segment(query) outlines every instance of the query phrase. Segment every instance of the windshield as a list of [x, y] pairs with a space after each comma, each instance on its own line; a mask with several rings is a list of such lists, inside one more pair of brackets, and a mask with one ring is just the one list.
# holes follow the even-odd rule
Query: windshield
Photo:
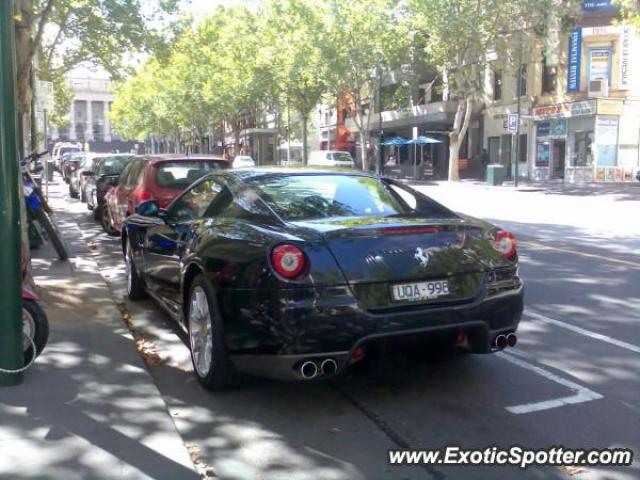
[[292, 175], [257, 178], [250, 184], [274, 210], [285, 220], [306, 220], [335, 217], [348, 217], [387, 216], [408, 213], [407, 209], [394, 197], [384, 185], [374, 178], [342, 175]]
[[100, 165], [100, 175], [119, 175], [125, 167], [134, 157], [132, 156], [124, 156], [122, 157], [107, 157], [103, 159]]
[[60, 149], [59, 154], [61, 156], [67, 153], [78, 152], [80, 151], [80, 148], [76, 147], [65, 147]]
[[179, 189], [181, 190], [187, 187], [200, 178], [210, 172], [222, 169], [222, 163], [214, 160], [208, 161], [191, 161], [165, 162], [159, 163], [156, 167], [156, 181], [158, 186], [164, 188]]

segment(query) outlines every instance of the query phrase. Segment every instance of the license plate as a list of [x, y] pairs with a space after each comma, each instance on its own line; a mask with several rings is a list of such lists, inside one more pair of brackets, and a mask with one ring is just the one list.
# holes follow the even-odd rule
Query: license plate
[[421, 301], [434, 299], [449, 294], [449, 282], [445, 280], [438, 281], [434, 281], [392, 285], [392, 299], [395, 301]]

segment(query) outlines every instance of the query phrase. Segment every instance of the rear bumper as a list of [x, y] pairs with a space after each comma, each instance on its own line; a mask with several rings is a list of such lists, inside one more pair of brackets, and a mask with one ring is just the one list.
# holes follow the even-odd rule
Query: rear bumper
[[348, 288], [332, 288], [316, 291], [312, 298], [308, 298], [300, 291], [281, 291], [287, 298], [267, 303], [273, 308], [266, 310], [264, 302], [253, 311], [248, 308], [246, 295], [244, 304], [227, 330], [227, 339], [234, 363], [239, 370], [271, 378], [301, 380], [299, 369], [301, 362], [311, 360], [318, 363], [327, 358], [333, 358], [338, 365], [337, 374], [345, 370], [351, 362], [352, 352], [357, 348], [379, 340], [408, 336], [422, 336], [427, 338], [432, 334], [450, 333], [454, 336], [461, 332], [465, 334], [467, 349], [475, 353], [489, 353], [493, 351], [494, 338], [499, 334], [516, 331], [522, 315], [524, 287], [519, 279], [516, 287], [490, 296], [484, 294], [471, 303], [451, 306], [434, 306], [418, 310], [397, 311], [390, 313], [372, 313], [361, 310]]

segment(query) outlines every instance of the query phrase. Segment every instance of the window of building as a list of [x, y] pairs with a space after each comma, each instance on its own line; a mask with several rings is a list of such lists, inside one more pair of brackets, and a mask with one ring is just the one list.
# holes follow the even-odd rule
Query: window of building
[[556, 91], [557, 79], [557, 66], [547, 65], [546, 57], [543, 61], [543, 66], [542, 71], [543, 75], [542, 82], [542, 93], [552, 93]]
[[[522, 97], [523, 96], [527, 95], [527, 66], [526, 64], [522, 64], [519, 71], [519, 92]], [[517, 94], [518, 92], [516, 92], [516, 96]]]
[[421, 86], [418, 90], [416, 105], [424, 105], [426, 102], [426, 89], [422, 87]]
[[502, 72], [494, 69], [493, 74], [493, 99], [498, 100], [502, 99]]

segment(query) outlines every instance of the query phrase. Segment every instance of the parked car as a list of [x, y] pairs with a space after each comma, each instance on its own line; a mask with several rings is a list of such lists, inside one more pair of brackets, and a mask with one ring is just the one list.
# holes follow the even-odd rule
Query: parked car
[[78, 166], [78, 167], [72, 170], [69, 176], [69, 195], [74, 198], [80, 198], [80, 201], [84, 203], [88, 200], [85, 195], [85, 185], [88, 179], [94, 175], [98, 165], [98, 163], [102, 158], [100, 155], [92, 153], [87, 153]]
[[235, 156], [232, 163], [232, 167], [234, 168], [238, 168], [255, 167], [255, 163], [251, 156], [236, 155], [238, 156]]
[[321, 151], [310, 151], [307, 164], [311, 166], [338, 167], [355, 168], [355, 163], [349, 152], [339, 151], [319, 150]]
[[137, 300], [149, 292], [188, 332], [195, 375], [203, 387], [215, 389], [233, 385], [240, 371], [280, 379], [308, 380], [335, 376], [362, 358], [377, 341], [411, 337], [425, 342], [437, 335], [445, 345], [478, 353], [494, 352], [516, 344], [516, 332], [523, 310], [523, 283], [518, 275], [518, 258], [514, 235], [482, 221], [460, 215], [399, 182], [363, 173], [295, 171], [283, 169], [216, 171], [193, 185], [164, 209], [154, 200], [139, 203], [135, 214], [126, 220], [121, 241], [128, 275], [128, 295]]
[[93, 153], [86, 153], [77, 167], [70, 170], [69, 181], [69, 193], [72, 198], [80, 198], [81, 202], [86, 202], [85, 191], [85, 183], [88, 178], [93, 175], [97, 167], [97, 164], [102, 157], [100, 155]]
[[94, 212], [94, 218], [102, 222], [108, 222], [108, 217], [105, 205], [105, 193], [112, 187], [118, 184], [119, 177], [122, 171], [136, 156], [128, 154], [111, 154], [100, 157], [96, 167], [95, 174], [87, 177], [85, 180], [85, 196], [87, 200], [87, 207]]
[[66, 142], [57, 142], [54, 146], [51, 152], [51, 158], [54, 163], [55, 167], [61, 172], [62, 172], [61, 164], [63, 155], [70, 153], [76, 153], [82, 151], [82, 145], [78, 143]]
[[72, 172], [77, 169], [80, 164], [84, 159], [87, 153], [83, 152], [71, 152], [63, 154], [60, 166], [61, 173], [64, 181], [69, 184]]
[[185, 157], [174, 155], [164, 155], [162, 156], [148, 156], [137, 158], [126, 166], [121, 174], [119, 184], [108, 191], [105, 197], [109, 223], [102, 226], [110, 234], [118, 234], [121, 230], [125, 218], [134, 213], [136, 206], [142, 201], [153, 199], [157, 201], [162, 208], [166, 207], [179, 193], [204, 175], [213, 171], [223, 169], [227, 169], [231, 166], [227, 160], [217, 157]]

